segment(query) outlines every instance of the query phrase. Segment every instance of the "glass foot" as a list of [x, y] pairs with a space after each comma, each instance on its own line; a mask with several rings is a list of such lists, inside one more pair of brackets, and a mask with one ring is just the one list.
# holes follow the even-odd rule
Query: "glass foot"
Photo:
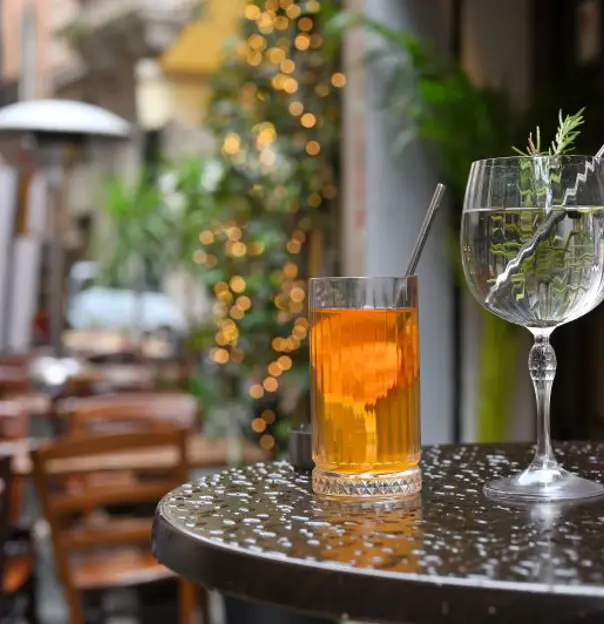
[[521, 501], [558, 501], [583, 499], [604, 496], [604, 485], [597, 482], [579, 477], [554, 464], [549, 466], [530, 467], [523, 472], [512, 477], [495, 480], [488, 483], [483, 487], [485, 495], [492, 498]]
[[422, 481], [421, 469], [416, 467], [402, 472], [373, 475], [364, 474], [360, 475], [344, 475], [326, 471], [318, 468], [314, 469], [312, 475], [312, 486], [314, 493], [328, 499], [353, 502], [374, 501], [390, 501], [410, 498], [415, 496], [421, 491]]

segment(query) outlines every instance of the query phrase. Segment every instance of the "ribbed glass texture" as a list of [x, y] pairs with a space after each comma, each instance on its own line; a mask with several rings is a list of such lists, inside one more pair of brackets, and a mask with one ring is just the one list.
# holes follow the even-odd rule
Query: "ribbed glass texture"
[[419, 337], [416, 277], [406, 278], [321, 278], [310, 281], [312, 415], [313, 427], [314, 488], [317, 493], [335, 497], [368, 498], [389, 498], [414, 494], [421, 488], [421, 476], [418, 465], [420, 457], [420, 410]]

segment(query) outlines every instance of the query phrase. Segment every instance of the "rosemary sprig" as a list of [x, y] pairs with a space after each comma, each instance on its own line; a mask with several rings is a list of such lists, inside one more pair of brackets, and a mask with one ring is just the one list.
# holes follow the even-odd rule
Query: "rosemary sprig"
[[535, 138], [533, 141], [533, 132], [529, 134], [526, 151], [523, 151], [514, 146], [512, 149], [518, 154], [522, 156], [532, 157], [541, 156], [555, 156], [569, 153], [574, 148], [574, 144], [581, 132], [580, 127], [585, 123], [584, 115], [585, 108], [581, 108], [576, 114], [563, 116], [562, 110], [559, 111], [558, 122], [558, 128], [555, 137], [547, 151], [541, 151], [541, 139], [539, 126], [537, 126], [535, 133]]

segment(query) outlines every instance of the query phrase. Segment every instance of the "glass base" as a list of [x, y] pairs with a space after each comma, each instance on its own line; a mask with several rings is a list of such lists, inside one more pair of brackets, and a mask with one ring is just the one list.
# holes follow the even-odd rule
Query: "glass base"
[[563, 469], [557, 463], [550, 466], [531, 466], [523, 472], [512, 477], [491, 481], [484, 486], [484, 494], [491, 498], [522, 502], [527, 501], [537, 501], [541, 502], [554, 501], [577, 500], [604, 496], [604, 485], [577, 476]]
[[374, 501], [388, 501], [405, 499], [416, 496], [421, 490], [422, 484], [422, 477], [420, 468], [416, 467], [402, 472], [373, 475], [364, 474], [360, 475], [343, 475], [315, 468], [312, 474], [312, 486], [314, 493], [328, 499], [353, 502]]

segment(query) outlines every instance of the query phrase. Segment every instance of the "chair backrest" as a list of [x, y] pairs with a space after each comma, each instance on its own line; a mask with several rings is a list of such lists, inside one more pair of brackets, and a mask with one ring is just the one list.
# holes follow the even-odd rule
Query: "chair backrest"
[[137, 392], [148, 391], [153, 391], [157, 385], [157, 372], [154, 366], [140, 363], [109, 363], [94, 367], [102, 380], [101, 384], [111, 392], [125, 392], [132, 391]]
[[22, 439], [27, 437], [29, 432], [29, 415], [25, 404], [17, 399], [13, 400], [0, 400], [0, 441], [13, 441]]
[[[29, 435], [29, 414], [24, 404], [17, 400], [0, 400], [0, 442], [15, 442], [24, 440]], [[10, 497], [10, 515], [9, 519], [10, 523], [17, 523], [21, 514], [24, 489], [24, 479], [15, 479], [11, 486]]]
[[98, 523], [99, 513], [105, 518], [107, 510], [122, 506], [148, 505], [153, 509], [164, 494], [188, 479], [186, 451], [187, 430], [166, 426], [163, 430], [92, 436], [80, 435], [64, 436], [53, 443], [32, 452], [33, 474], [36, 490], [51, 531], [58, 573], [63, 583], [73, 622], [83, 622], [80, 600], [72, 577], [70, 561], [79, 552], [128, 544], [148, 545], [150, 541], [151, 520], [146, 518], [130, 518], [121, 521], [113, 516], [108, 520]]
[[12, 486], [12, 481], [11, 460], [10, 456], [0, 457], [0, 600], [1, 602], [3, 591], [2, 592], [6, 557], [5, 547], [10, 535], [11, 525], [11, 516], [12, 498], [11, 494]]
[[198, 414], [198, 404], [194, 397], [185, 393], [120, 393], [118, 394], [97, 396], [78, 399], [69, 399], [61, 402], [58, 407], [59, 413], [67, 422], [70, 432], [104, 433], [144, 428], [163, 427], [166, 423], [191, 430], [196, 425]]
[[12, 352], [0, 354], [0, 366], [12, 366], [25, 367], [29, 366], [32, 360], [40, 354], [32, 351], [33, 352]]
[[4, 397], [8, 397], [16, 395], [25, 394], [30, 390], [31, 384], [29, 368], [24, 365], [9, 365], [0, 363], [0, 396]]

